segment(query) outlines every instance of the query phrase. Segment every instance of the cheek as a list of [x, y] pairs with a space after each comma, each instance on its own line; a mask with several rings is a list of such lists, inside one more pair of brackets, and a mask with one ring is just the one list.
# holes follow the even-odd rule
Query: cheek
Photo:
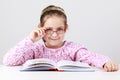
[[[46, 35], [44, 36], [44, 40], [49, 40], [50, 36]], [[64, 39], [64, 34], [62, 35], [57, 36], [60, 38], [58, 39]]]
[[44, 40], [49, 40], [49, 36], [45, 35], [44, 38]]
[[60, 38], [62, 41], [64, 39], [64, 35], [61, 35]]

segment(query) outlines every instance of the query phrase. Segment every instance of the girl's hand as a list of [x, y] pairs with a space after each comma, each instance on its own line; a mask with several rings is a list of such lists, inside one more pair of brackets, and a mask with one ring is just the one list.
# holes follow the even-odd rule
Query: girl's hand
[[32, 41], [35, 42], [43, 38], [45, 34], [45, 28], [41, 27], [40, 24], [39, 24], [37, 29], [33, 30], [30, 34], [29, 36]]
[[110, 61], [106, 63], [105, 63], [103, 67], [104, 70], [108, 72], [118, 71], [117, 70], [119, 69], [119, 65], [117, 63]]

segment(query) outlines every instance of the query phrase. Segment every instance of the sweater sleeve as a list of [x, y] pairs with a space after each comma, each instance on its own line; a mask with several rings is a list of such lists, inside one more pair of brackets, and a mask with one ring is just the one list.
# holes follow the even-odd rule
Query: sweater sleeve
[[28, 36], [27, 38], [26, 38], [18, 43], [15, 47], [11, 48], [5, 55], [3, 59], [3, 63], [4, 65], [13, 66], [22, 65], [26, 60], [34, 58], [34, 54], [33, 47], [34, 46], [33, 43], [29, 38]]
[[85, 48], [81, 48], [80, 51], [79, 49], [76, 55], [76, 60], [79, 61], [87, 63], [92, 66], [98, 67], [99, 68], [103, 68], [103, 66], [106, 62], [110, 61], [110, 58], [104, 55], [97, 53], [93, 53], [89, 51]]

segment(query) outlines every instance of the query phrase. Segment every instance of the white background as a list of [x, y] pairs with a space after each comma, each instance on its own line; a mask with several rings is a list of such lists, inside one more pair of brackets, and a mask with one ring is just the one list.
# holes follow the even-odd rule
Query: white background
[[39, 22], [39, 19], [41, 12], [42, 9], [51, 4], [59, 6], [63, 8], [66, 12], [68, 19], [69, 28], [65, 38], [66, 39], [70, 41], [73, 41], [82, 44], [84, 44], [90, 51], [99, 53], [108, 56], [113, 60], [119, 63], [120, 63], [119, 56], [120, 58], [120, 4], [120, 0], [0, 0], [0, 64], [2, 64], [3, 55], [11, 48], [24, 38], [28, 36], [31, 31], [36, 28]]

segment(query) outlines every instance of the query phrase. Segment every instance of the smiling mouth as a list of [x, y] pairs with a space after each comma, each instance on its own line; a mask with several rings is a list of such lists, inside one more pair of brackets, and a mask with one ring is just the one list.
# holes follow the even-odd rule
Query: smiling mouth
[[57, 39], [50, 39], [53, 40], [59, 40]]
[[49, 39], [52, 40], [59, 40], [57, 39]]

